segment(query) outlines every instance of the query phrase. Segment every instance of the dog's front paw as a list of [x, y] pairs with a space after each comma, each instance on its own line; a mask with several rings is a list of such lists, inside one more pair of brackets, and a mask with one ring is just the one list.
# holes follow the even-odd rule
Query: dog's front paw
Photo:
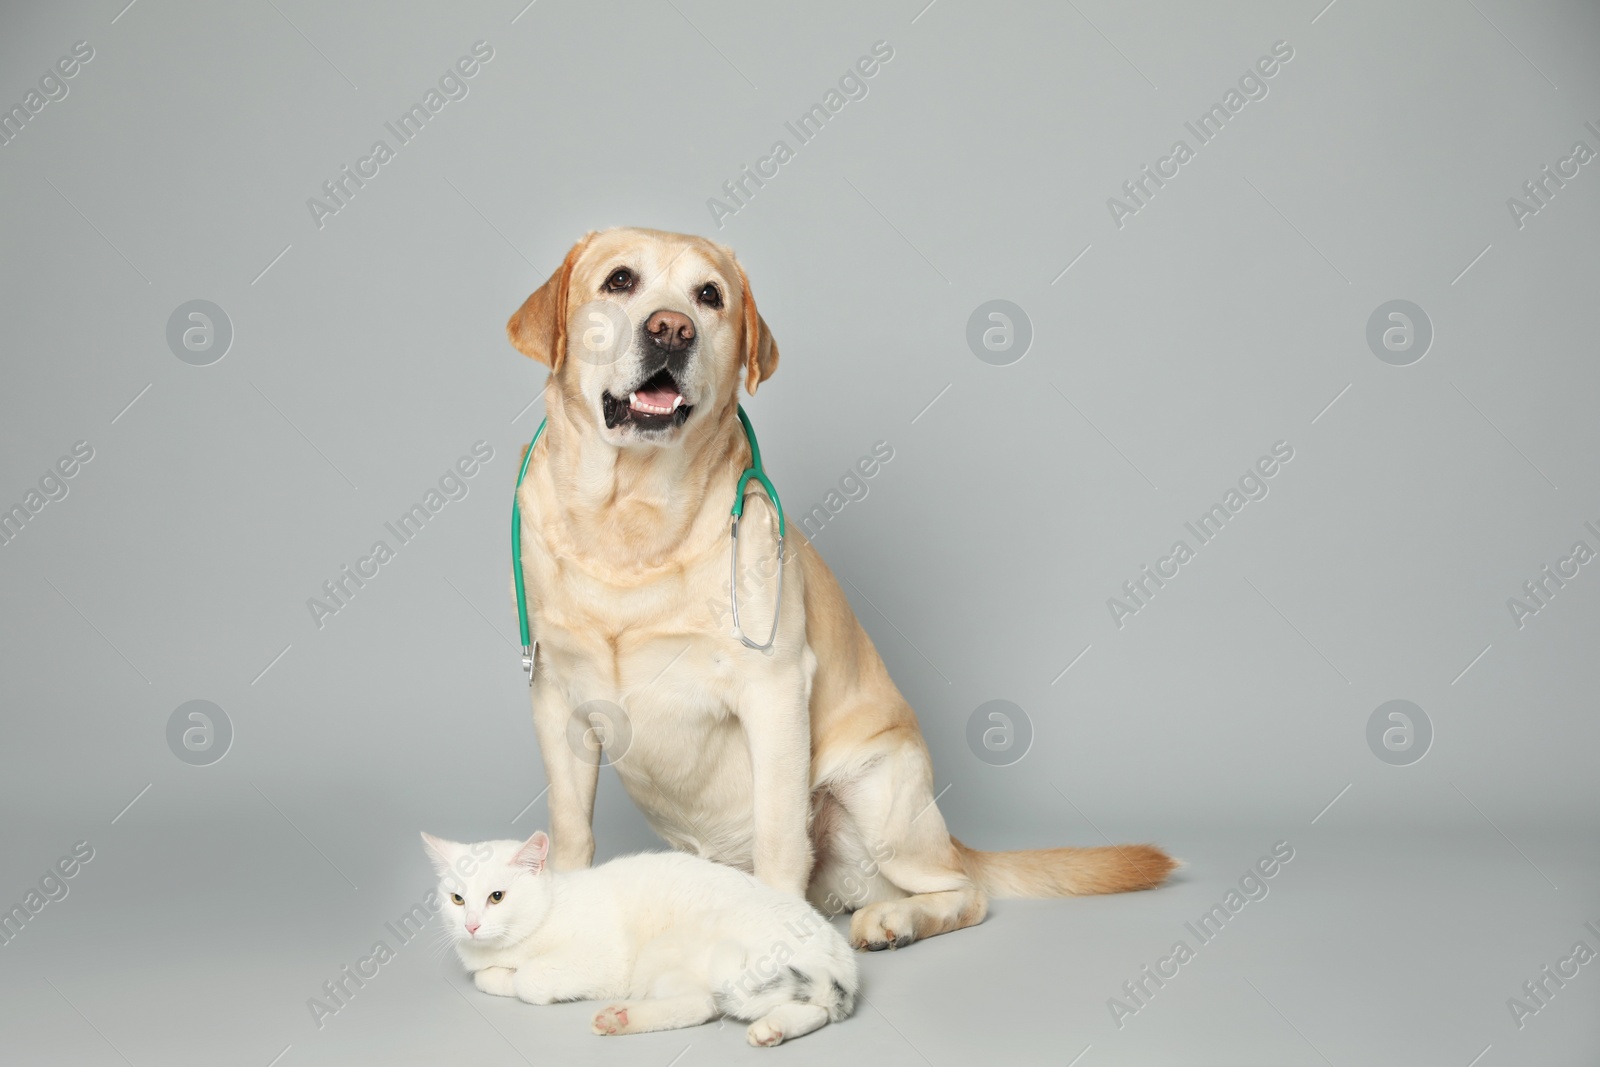
[[915, 911], [898, 900], [874, 902], [852, 914], [850, 940], [852, 947], [861, 950], [873, 951], [903, 947], [915, 940]]
[[514, 979], [515, 971], [509, 967], [493, 966], [478, 970], [472, 977], [477, 989], [488, 994], [508, 997], [515, 996]]

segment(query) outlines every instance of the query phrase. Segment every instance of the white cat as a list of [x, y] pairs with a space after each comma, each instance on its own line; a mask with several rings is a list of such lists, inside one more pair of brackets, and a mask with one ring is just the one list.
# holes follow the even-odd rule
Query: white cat
[[540, 1004], [573, 1000], [627, 998], [596, 1013], [592, 1029], [603, 1036], [696, 1026], [723, 1015], [753, 1023], [746, 1033], [752, 1045], [770, 1046], [850, 1016], [859, 984], [856, 960], [843, 937], [806, 901], [765, 885], [739, 870], [684, 853], [648, 853], [622, 857], [594, 868], [559, 873], [544, 867], [550, 839], [540, 830], [524, 842], [505, 840], [468, 845], [421, 835], [440, 877], [441, 912], [458, 954], [480, 991]]

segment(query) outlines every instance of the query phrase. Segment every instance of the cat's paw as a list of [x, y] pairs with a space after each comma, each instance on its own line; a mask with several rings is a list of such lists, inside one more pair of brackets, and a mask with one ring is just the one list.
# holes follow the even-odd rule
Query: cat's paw
[[769, 1047], [780, 1043], [784, 1040], [785, 1032], [766, 1018], [751, 1024], [747, 1031], [747, 1037], [750, 1044], [757, 1047]]
[[538, 1005], [547, 1005], [555, 1002], [557, 997], [547, 984], [525, 970], [514, 971], [513, 982], [514, 995], [525, 1002]]
[[487, 994], [509, 997], [515, 996], [514, 980], [515, 970], [498, 965], [477, 970], [472, 977], [477, 989]]
[[605, 1036], [626, 1033], [628, 1025], [628, 1008], [624, 1005], [611, 1005], [598, 1012], [592, 1020], [592, 1029], [595, 1034]]
[[915, 939], [915, 909], [898, 900], [874, 902], [852, 914], [850, 938], [851, 946], [859, 950], [877, 951], [882, 949], [904, 947]]

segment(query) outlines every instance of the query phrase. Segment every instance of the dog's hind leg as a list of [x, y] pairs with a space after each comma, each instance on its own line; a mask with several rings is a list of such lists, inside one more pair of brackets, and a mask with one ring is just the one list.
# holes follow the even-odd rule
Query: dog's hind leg
[[854, 836], [853, 849], [871, 857], [875, 870], [870, 893], [852, 917], [850, 941], [858, 949], [874, 950], [904, 946], [915, 940], [981, 923], [987, 912], [987, 897], [969, 876], [934, 801], [933, 778], [927, 751], [918, 735], [906, 731], [890, 739], [892, 745], [868, 762], [862, 774], [836, 786], [833, 793], [850, 818], [836, 832]]

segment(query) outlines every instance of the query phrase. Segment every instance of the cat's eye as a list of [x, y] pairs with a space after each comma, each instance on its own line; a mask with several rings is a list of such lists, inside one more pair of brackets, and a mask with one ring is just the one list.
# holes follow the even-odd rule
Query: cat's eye
[[464, 905], [464, 898], [459, 894], [454, 893], [450, 896], [454, 904], [460, 905]]
[[495, 891], [490, 894], [488, 899], [492, 903], [498, 903], [504, 898], [504, 891]]

